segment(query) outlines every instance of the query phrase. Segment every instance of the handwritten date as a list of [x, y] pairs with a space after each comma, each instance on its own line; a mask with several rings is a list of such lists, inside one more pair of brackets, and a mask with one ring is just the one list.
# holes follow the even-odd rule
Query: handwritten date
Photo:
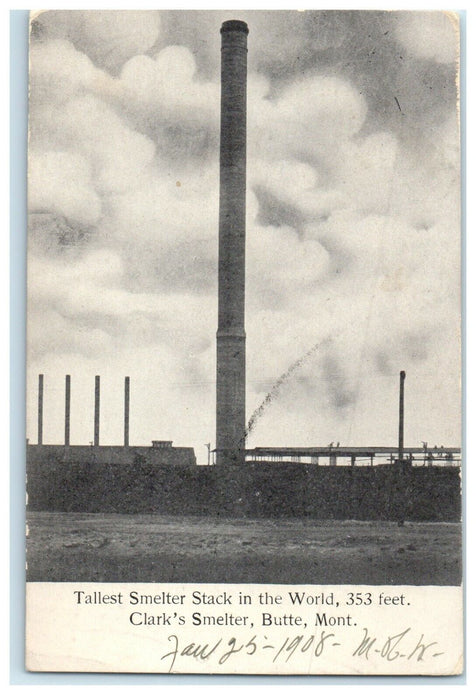
[[[212, 643], [195, 641], [183, 643], [175, 633], [169, 636], [170, 649], [160, 657], [162, 661], [168, 660], [169, 665], [168, 672], [172, 672], [178, 659], [186, 657], [194, 659], [198, 662], [205, 662], [213, 658], [221, 667], [237, 655], [269, 654], [273, 663], [279, 660], [286, 665], [295, 654], [308, 654], [317, 659], [334, 647], [343, 647], [342, 653], [346, 652], [345, 645], [339, 641], [334, 633], [322, 631], [318, 634], [287, 636], [282, 643], [272, 643], [266, 635], [254, 635], [242, 642], [233, 636], [227, 640], [222, 637]], [[376, 655], [389, 662], [404, 658], [425, 661], [429, 658], [441, 655], [445, 652], [437, 651], [437, 641], [425, 641], [424, 634], [417, 635], [409, 628], [395, 634], [379, 639], [371, 634], [367, 628], [363, 628], [361, 637], [357, 644], [349, 650], [351, 655], [368, 662]]]

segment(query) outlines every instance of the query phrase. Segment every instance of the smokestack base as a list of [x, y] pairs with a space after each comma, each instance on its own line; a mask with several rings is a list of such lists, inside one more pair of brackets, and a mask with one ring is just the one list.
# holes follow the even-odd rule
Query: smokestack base
[[246, 454], [245, 449], [228, 449], [216, 450], [216, 466], [244, 466], [246, 459]]
[[220, 32], [221, 34], [234, 31], [238, 31], [247, 34], [250, 32], [246, 23], [240, 20], [229, 20], [222, 23]]

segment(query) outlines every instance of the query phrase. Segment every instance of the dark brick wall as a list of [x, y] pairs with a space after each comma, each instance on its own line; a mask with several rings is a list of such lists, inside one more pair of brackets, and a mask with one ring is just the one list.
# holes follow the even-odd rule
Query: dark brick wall
[[323, 467], [301, 464], [248, 464], [244, 467], [164, 466], [101, 464], [66, 464], [51, 460], [41, 464], [37, 461], [28, 465], [28, 503], [31, 510], [91, 512], [156, 513], [164, 514], [251, 517], [310, 517], [319, 519], [395, 520], [459, 521], [461, 516], [460, 473], [458, 468], [446, 467], [400, 469], [394, 466], [366, 467]]

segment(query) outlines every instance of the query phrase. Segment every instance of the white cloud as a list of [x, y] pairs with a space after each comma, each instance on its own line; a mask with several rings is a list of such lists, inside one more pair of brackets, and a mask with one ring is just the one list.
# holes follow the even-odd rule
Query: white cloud
[[304, 78], [286, 87], [278, 97], [273, 100], [263, 97], [259, 103], [249, 107], [249, 146], [251, 151], [265, 153], [272, 159], [278, 154], [299, 159], [318, 158], [326, 159], [330, 149], [334, 150], [339, 141], [350, 138], [358, 132], [364, 123], [367, 110], [365, 101], [355, 88], [346, 81], [336, 77], [317, 76]]
[[385, 213], [389, 210], [394, 188], [399, 186], [395, 184], [395, 166], [398, 155], [398, 145], [397, 140], [392, 134], [384, 132], [378, 132], [357, 141], [348, 141], [341, 149], [337, 160], [337, 174], [334, 179], [340, 183], [340, 189], [347, 207], [351, 207], [361, 211], [380, 212]]
[[128, 127], [112, 108], [93, 96], [75, 97], [67, 103], [58, 118], [56, 126], [61, 129], [63, 139], [73, 143], [77, 149], [92, 160], [98, 188], [107, 191], [127, 191], [144, 169], [152, 161], [155, 151], [155, 146], [148, 138]]
[[160, 34], [160, 13], [156, 11], [106, 10], [84, 11], [80, 10], [64, 11], [41, 12], [37, 20], [49, 38], [72, 39], [79, 50], [92, 57], [95, 63], [107, 69], [116, 70], [130, 57], [147, 51], [154, 45]]
[[292, 303], [296, 286], [305, 289], [305, 294], [309, 293], [309, 285], [323, 277], [329, 267], [329, 255], [325, 248], [316, 240], [308, 239], [300, 240], [295, 230], [288, 227], [260, 227], [254, 226], [248, 233], [247, 253], [248, 257], [247, 270], [250, 303], [254, 307], [262, 303], [262, 294], [279, 294], [283, 296], [279, 301], [280, 305]]
[[50, 210], [84, 224], [93, 224], [97, 222], [101, 214], [101, 199], [93, 188], [91, 165], [81, 154], [64, 151], [48, 151], [39, 153], [31, 149], [29, 155], [29, 166], [28, 197], [30, 210]]
[[109, 92], [113, 85], [113, 79], [95, 66], [88, 56], [76, 50], [72, 43], [62, 39], [40, 43], [32, 43], [30, 50], [30, 87], [32, 91], [30, 101], [34, 108], [43, 102], [47, 103], [53, 99], [61, 104], [74, 95], [86, 91], [99, 92]]
[[114, 197], [114, 217], [111, 235], [125, 242], [130, 240], [133, 235], [139, 240], [152, 241], [156, 247], [173, 247], [182, 241], [209, 238], [217, 225], [218, 207], [218, 166], [208, 167], [204, 165], [192, 170], [180, 167], [173, 169], [149, 168], [144, 176], [130, 183], [130, 187]]
[[196, 334], [200, 334], [200, 327], [214, 317], [214, 309], [204, 309], [203, 300], [192, 294], [160, 294], [127, 292], [122, 286], [123, 262], [118, 253], [107, 249], [98, 249], [88, 253], [79, 260], [54, 259], [31, 256], [29, 262], [29, 282], [30, 294], [34, 302], [55, 308], [65, 317], [72, 318], [83, 315], [111, 317], [118, 319], [136, 316], [153, 317], [159, 326], [177, 332], [182, 328], [193, 328]]
[[452, 63], [457, 59], [458, 51], [458, 19], [456, 14], [440, 11], [432, 11], [428, 12], [413, 12], [401, 13], [396, 31], [396, 38], [415, 56], [440, 63]]
[[182, 122], [189, 123], [197, 129], [204, 125], [218, 125], [219, 91], [219, 84], [197, 80], [196, 74], [196, 63], [191, 51], [183, 46], [167, 46], [153, 58], [142, 55], [130, 59], [123, 67], [120, 78], [120, 89], [123, 93], [123, 103], [127, 109], [135, 110], [140, 113], [145, 109], [158, 123], [178, 119]]

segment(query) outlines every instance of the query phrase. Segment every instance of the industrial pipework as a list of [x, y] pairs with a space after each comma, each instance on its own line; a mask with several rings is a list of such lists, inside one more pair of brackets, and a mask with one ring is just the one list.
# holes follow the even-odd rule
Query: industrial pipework
[[404, 442], [404, 391], [405, 371], [402, 370], [400, 373], [400, 382], [399, 405], [399, 429], [398, 452], [398, 458], [401, 464], [403, 462]]

